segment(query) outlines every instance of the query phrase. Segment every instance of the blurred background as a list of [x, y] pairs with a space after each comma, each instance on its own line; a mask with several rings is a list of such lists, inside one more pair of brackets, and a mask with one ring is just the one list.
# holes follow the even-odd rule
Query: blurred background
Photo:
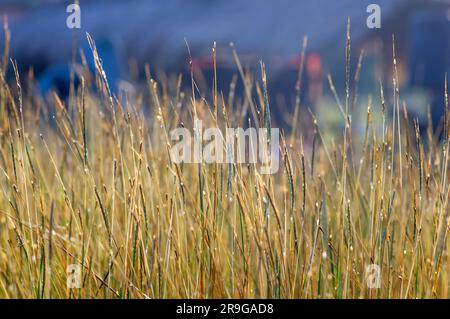
[[[375, 104], [379, 95], [379, 82], [383, 83], [387, 99], [391, 95], [393, 57], [392, 50], [392, 34], [395, 40], [401, 96], [410, 112], [424, 120], [426, 116], [427, 105], [431, 107], [434, 125], [438, 125], [444, 105], [444, 80], [446, 72], [450, 74], [450, 0], [324, 0], [298, 1], [276, 0], [263, 1], [257, 0], [80, 0], [81, 14], [81, 29], [70, 29], [65, 25], [68, 14], [65, 9], [72, 1], [50, 0], [0, 0], [0, 13], [4, 22], [7, 18], [11, 34], [11, 57], [17, 61], [21, 72], [26, 73], [32, 68], [37, 81], [36, 90], [44, 96], [55, 88], [63, 97], [68, 95], [71, 63], [79, 63], [78, 49], [84, 51], [92, 64], [85, 35], [88, 31], [95, 40], [113, 90], [129, 87], [125, 84], [145, 81], [143, 66], [147, 63], [156, 77], [163, 78], [182, 73], [184, 84], [190, 86], [187, 43], [192, 56], [195, 78], [203, 92], [211, 92], [213, 68], [212, 43], [217, 42], [217, 58], [220, 90], [227, 94], [232, 77], [239, 75], [233, 55], [233, 47], [237, 51], [244, 69], [253, 72], [255, 78], [260, 80], [259, 61], [264, 60], [267, 69], [271, 102], [276, 114], [292, 114], [303, 39], [308, 37], [302, 82], [302, 108], [312, 108], [330, 128], [342, 120], [336, 114], [337, 108], [328, 106], [333, 102], [326, 75], [331, 74], [339, 96], [343, 99], [345, 90], [345, 39], [347, 16], [351, 21], [351, 52], [352, 80], [355, 76], [359, 55], [364, 48], [363, 64], [358, 84], [352, 83], [352, 88], [359, 87], [354, 106], [362, 115], [366, 113], [368, 94], [372, 94]], [[369, 29], [366, 24], [368, 15], [367, 6], [372, 3], [378, 4], [381, 9], [381, 29]], [[287, 123], [286, 115], [278, 115], [278, 121]]]

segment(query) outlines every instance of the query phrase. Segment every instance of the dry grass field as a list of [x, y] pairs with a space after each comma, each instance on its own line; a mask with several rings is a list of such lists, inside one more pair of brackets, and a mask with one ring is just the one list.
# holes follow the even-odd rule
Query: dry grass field
[[[388, 89], [391, 83], [381, 83], [373, 92], [382, 105], [372, 105], [371, 98], [359, 97], [368, 101], [365, 133], [354, 133], [351, 110], [354, 83], [350, 70], [348, 49], [346, 92], [336, 92], [335, 108], [342, 114], [343, 132], [329, 132], [316, 115], [301, 105], [301, 96], [293, 107], [292, 126], [282, 130], [280, 142], [280, 170], [274, 175], [261, 175], [256, 164], [175, 164], [170, 157], [170, 130], [182, 126], [191, 129], [195, 119], [201, 119], [206, 127], [267, 127], [271, 125], [270, 91], [264, 71], [252, 77], [244, 72], [246, 91], [252, 96], [223, 95], [212, 78], [212, 91], [202, 96], [192, 79], [192, 90], [184, 91], [180, 83], [156, 82], [147, 66], [145, 87], [137, 87], [133, 97], [115, 96], [110, 89], [93, 41], [89, 38], [96, 67], [95, 74], [85, 64], [78, 72], [81, 84], [73, 87], [68, 102], [54, 94], [44, 100], [35, 95], [30, 78], [20, 77], [14, 61], [9, 59], [7, 45], [2, 59], [0, 85], [0, 298], [450, 298], [449, 199], [449, 116], [439, 129], [445, 138], [437, 139], [431, 127], [422, 131], [404, 108], [393, 72], [395, 90]], [[68, 289], [66, 268], [72, 264], [81, 266], [81, 289]], [[380, 289], [368, 289], [366, 267], [372, 264], [380, 265]], [[16, 81], [6, 81], [6, 68], [16, 71]]]

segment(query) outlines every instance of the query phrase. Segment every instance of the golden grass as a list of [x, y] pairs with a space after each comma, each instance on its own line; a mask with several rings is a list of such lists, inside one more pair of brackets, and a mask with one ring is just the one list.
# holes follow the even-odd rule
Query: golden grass
[[[91, 75], [85, 65], [79, 75], [83, 78], [81, 87], [73, 88], [67, 105], [55, 95], [45, 104], [27, 87], [21, 88], [21, 79], [10, 85], [3, 79], [8, 60], [6, 49], [0, 88], [0, 298], [357, 298], [450, 298], [449, 227], [449, 199], [448, 144], [433, 137], [430, 130], [422, 134], [401, 107], [397, 87], [393, 105], [384, 102], [384, 94], [380, 84], [382, 111], [375, 120], [369, 98], [365, 136], [353, 137], [350, 106], [352, 96], [348, 64], [345, 102], [337, 101], [346, 124], [343, 134], [334, 137], [334, 143], [327, 142], [328, 131], [312, 113], [299, 112], [300, 102], [296, 103], [293, 125], [282, 137], [280, 171], [273, 175], [260, 175], [255, 165], [233, 164], [174, 164], [169, 159], [170, 130], [181, 125], [192, 128], [193, 119], [201, 119], [211, 127], [244, 127], [249, 119], [240, 115], [243, 108], [256, 111], [256, 123], [252, 117], [251, 125], [265, 126], [269, 110], [265, 81], [247, 82], [247, 93], [252, 94], [252, 100], [221, 96], [215, 80], [210, 101], [199, 96], [193, 80], [191, 92], [182, 92], [179, 85], [155, 82], [147, 68], [148, 87], [138, 90], [125, 106], [125, 99], [112, 96], [91, 38], [97, 72]], [[70, 263], [82, 266], [82, 289], [67, 289], [66, 268]], [[365, 269], [368, 264], [381, 265], [381, 289], [367, 289]], [[314, 123], [308, 130], [301, 121]], [[448, 137], [448, 117], [443, 128]]]

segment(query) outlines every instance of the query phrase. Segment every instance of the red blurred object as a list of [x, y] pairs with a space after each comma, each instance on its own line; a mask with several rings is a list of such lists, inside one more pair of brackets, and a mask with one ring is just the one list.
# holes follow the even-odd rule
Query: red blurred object
[[213, 70], [214, 68], [214, 61], [212, 55], [211, 57], [207, 56], [202, 56], [204, 57], [197, 58], [193, 58], [192, 61], [192, 66], [194, 70]]
[[307, 55], [306, 62], [306, 69], [308, 76], [312, 79], [317, 79], [321, 77], [322, 73], [322, 61], [319, 54], [315, 53], [314, 53]]

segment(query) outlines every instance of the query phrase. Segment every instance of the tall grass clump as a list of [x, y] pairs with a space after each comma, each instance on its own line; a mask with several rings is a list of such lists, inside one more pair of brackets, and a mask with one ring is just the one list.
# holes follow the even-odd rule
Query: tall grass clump
[[[302, 104], [300, 93], [304, 65], [300, 65], [291, 125], [282, 131], [280, 146], [280, 170], [274, 175], [261, 175], [256, 164], [176, 164], [170, 157], [170, 130], [183, 126], [196, 132], [195, 120], [201, 119], [209, 127], [264, 127], [270, 131], [274, 110], [270, 105], [270, 90], [264, 66], [261, 62], [261, 76], [256, 79], [240, 65], [237, 53], [238, 71], [227, 97], [220, 92], [215, 71], [211, 94], [200, 93], [193, 75], [189, 82], [190, 90], [184, 90], [180, 77], [177, 81], [156, 81], [149, 67], [145, 67], [146, 85], [131, 92], [113, 94], [92, 37], [87, 36], [93, 55], [82, 59], [76, 73], [81, 85], [72, 84], [70, 97], [63, 101], [55, 92], [42, 99], [33, 89], [33, 77], [19, 74], [16, 62], [9, 58], [6, 44], [0, 75], [0, 298], [450, 298], [449, 227], [449, 129], [447, 82], [445, 92], [445, 114], [439, 139], [430, 126], [425, 132], [402, 104], [397, 78], [395, 49], [393, 53], [393, 98], [388, 98], [389, 84], [381, 83], [367, 99], [366, 122], [362, 133], [355, 133], [352, 121], [359, 71], [351, 78], [350, 33], [347, 29], [345, 92], [342, 102], [329, 75], [330, 88], [344, 127], [342, 133], [329, 132], [315, 113]], [[81, 265], [82, 288], [68, 289], [66, 268], [72, 264]], [[381, 284], [379, 289], [368, 289], [366, 267], [372, 264], [380, 265]], [[95, 72], [90, 72], [85, 61], [92, 57], [95, 63]], [[242, 81], [244, 88], [241, 98], [235, 89], [237, 81]], [[7, 81], [6, 71], [14, 74], [14, 81]], [[306, 38], [300, 55], [305, 56]], [[217, 47], [213, 46], [214, 66]]]

